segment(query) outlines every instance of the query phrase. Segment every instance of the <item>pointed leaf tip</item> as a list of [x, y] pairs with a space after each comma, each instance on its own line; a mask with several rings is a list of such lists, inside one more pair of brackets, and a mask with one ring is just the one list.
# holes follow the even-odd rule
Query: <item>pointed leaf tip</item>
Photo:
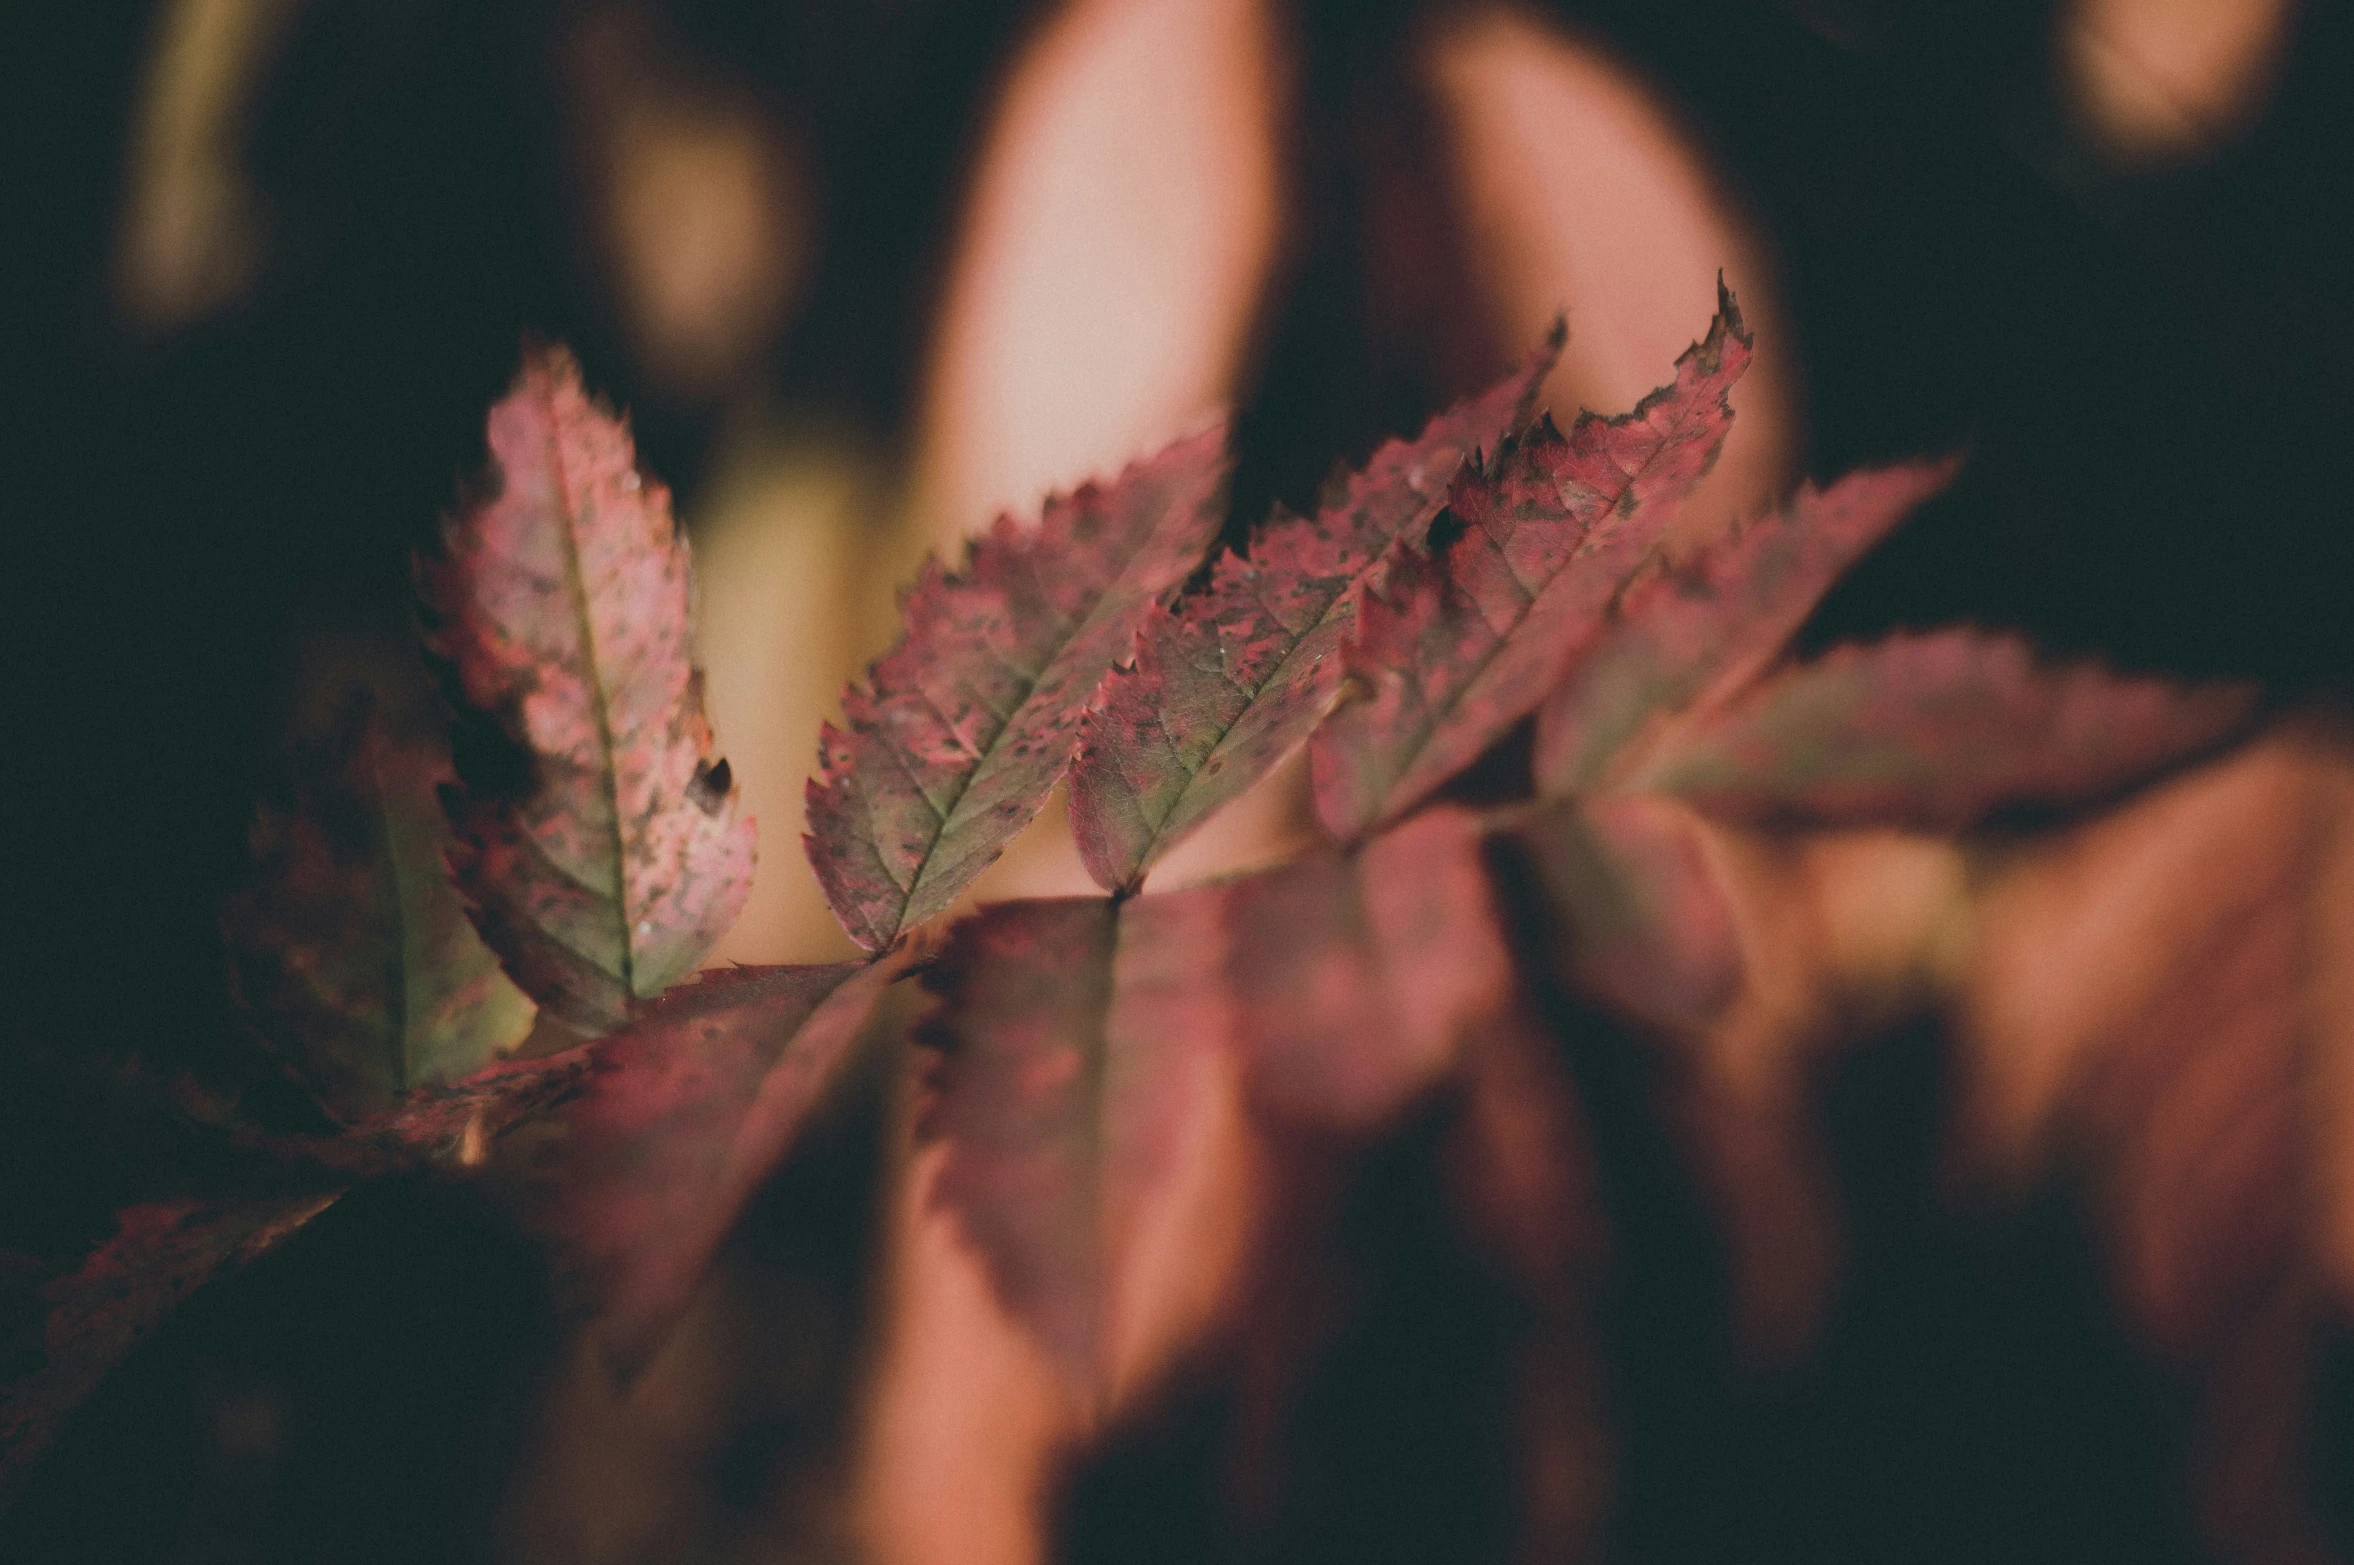
[[1432, 417], [1416, 438], [1390, 440], [1312, 517], [1279, 514], [1253, 541], [1248, 557], [1221, 554], [1203, 589], [1146, 615], [1137, 635], [1133, 670], [1108, 676], [1087, 712], [1070, 782], [1072, 820], [1083, 859], [1098, 884], [1115, 891], [1133, 887], [1153, 863], [1297, 748], [1329, 709], [1341, 681], [1340, 643], [1355, 615], [1355, 587], [1397, 539], [1419, 540], [1439, 513], [1460, 469], [1523, 425], [1565, 338], [1566, 322], [1557, 319], [1552, 331], [1521, 367], [1484, 392]]
[[902, 640], [843, 694], [847, 730], [825, 730], [817, 775], [809, 784], [806, 852], [837, 917], [854, 940], [869, 951], [886, 949], [906, 930], [944, 909], [1035, 815], [1074, 755], [1082, 714], [1114, 663], [1131, 655], [1138, 626], [1155, 604], [1192, 574], [1221, 523], [1229, 462], [1223, 426], [1180, 440], [1112, 481], [1049, 499], [1035, 528], [1002, 517], [968, 548], [964, 569], [953, 574], [928, 561], [904, 602]]
[[751, 885], [753, 824], [737, 813], [735, 786], [715, 752], [691, 655], [690, 563], [662, 485], [641, 479], [627, 427], [588, 398], [568, 352], [534, 351], [488, 421], [491, 484], [444, 525], [440, 550], [417, 567], [429, 649], [446, 666], [453, 700], [491, 742], [460, 753], [451, 866], [484, 938], [520, 985], [566, 1022], [596, 1033], [624, 1024], [632, 1007], [688, 973], [732, 923]]
[[1834, 583], [1908, 516], [1946, 487], [1960, 467], [1959, 458], [1856, 470], [1823, 489], [1805, 484], [1788, 503], [1726, 526], [1679, 557], [1654, 553], [1620, 592], [1600, 633], [1543, 702], [1536, 724], [1534, 762], [1539, 791], [1554, 798], [1607, 786], [1608, 779], [1639, 763], [1642, 748], [1680, 713], [1719, 702], [1778, 657]]
[[1902, 825], [1935, 830], [1960, 830], [2001, 807], [2069, 807], [2099, 800], [2217, 745], [2239, 731], [2257, 708], [2258, 690], [2237, 682], [2194, 685], [2117, 675], [2096, 664], [2039, 665], [2028, 645], [2010, 636], [1952, 629], [1844, 647], [1783, 672], [1676, 727], [1625, 786], [1685, 796], [1706, 813], [1733, 820]]
[[1609, 603], [1714, 462], [1733, 419], [1728, 393], [1750, 363], [1752, 345], [1729, 291], [1720, 291], [1721, 309], [1706, 335], [1678, 359], [1675, 378], [1615, 418], [1583, 412], [1565, 435], [1547, 418], [1504, 442], [1491, 460], [1456, 476], [1443, 526], [1434, 525], [1428, 550], [1402, 540], [1364, 589], [1355, 634], [1343, 646], [1344, 669], [1363, 682], [1366, 699], [1345, 704], [1316, 733], [1309, 752], [1318, 812], [1330, 830], [1352, 840], [1403, 814], [1467, 766], [1536, 706], [1597, 631]]

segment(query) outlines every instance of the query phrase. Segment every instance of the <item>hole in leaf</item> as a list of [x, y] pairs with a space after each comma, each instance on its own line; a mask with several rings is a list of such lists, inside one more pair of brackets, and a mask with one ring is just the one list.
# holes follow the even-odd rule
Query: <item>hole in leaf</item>
[[687, 798], [708, 815], [717, 815], [733, 789], [732, 773], [728, 760], [722, 758], [699, 766], [687, 789]]

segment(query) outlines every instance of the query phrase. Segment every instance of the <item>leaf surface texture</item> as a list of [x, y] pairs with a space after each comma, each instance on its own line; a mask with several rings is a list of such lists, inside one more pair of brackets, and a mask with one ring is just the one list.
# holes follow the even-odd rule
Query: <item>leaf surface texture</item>
[[738, 816], [733, 776], [715, 750], [691, 656], [689, 559], [663, 487], [640, 477], [627, 427], [588, 399], [570, 355], [553, 349], [530, 354], [514, 387], [488, 416], [489, 488], [445, 524], [440, 550], [418, 566], [429, 650], [447, 666], [459, 716], [452, 867], [483, 935], [521, 987], [557, 1016], [592, 1034], [622, 1026], [633, 1006], [686, 975], [733, 921], [749, 889], [754, 849], [753, 823]]
[[944, 909], [1035, 815], [1072, 760], [1083, 712], [1114, 661], [1127, 655], [1146, 613], [1195, 569], [1220, 524], [1228, 463], [1222, 427], [1182, 440], [1102, 486], [1091, 484], [1048, 501], [1035, 527], [1004, 516], [969, 546], [964, 570], [952, 574], [930, 560], [905, 598], [902, 640], [843, 694], [847, 731], [828, 725], [820, 736], [820, 775], [809, 782], [807, 852], [834, 911], [853, 939], [870, 952], [887, 948], [906, 930]]
[[1249, 555], [1221, 554], [1205, 589], [1146, 614], [1132, 669], [1114, 669], [1088, 712], [1070, 784], [1073, 823], [1083, 859], [1099, 884], [1112, 891], [1131, 886], [1161, 856], [1298, 746], [1328, 710], [1341, 679], [1340, 643], [1355, 618], [1355, 587], [1398, 539], [1420, 543], [1464, 463], [1489, 451], [1529, 417], [1529, 406], [1562, 345], [1559, 328], [1525, 366], [1490, 389], [1432, 418], [1416, 438], [1390, 440], [1312, 517], [1279, 515], [1253, 541]]
[[1582, 413], [1565, 436], [1547, 420], [1506, 444], [1482, 469], [1457, 476], [1444, 529], [1434, 525], [1427, 548], [1402, 541], [1365, 592], [1343, 658], [1357, 697], [1344, 700], [1311, 740], [1311, 768], [1318, 814], [1333, 833], [1350, 840], [1398, 817], [1462, 770], [1536, 706], [1593, 634], [1613, 597], [1712, 465], [1731, 424], [1729, 390], [1751, 361], [1750, 341], [1731, 296], [1723, 293], [1716, 322], [1678, 361], [1675, 378], [1617, 418]]

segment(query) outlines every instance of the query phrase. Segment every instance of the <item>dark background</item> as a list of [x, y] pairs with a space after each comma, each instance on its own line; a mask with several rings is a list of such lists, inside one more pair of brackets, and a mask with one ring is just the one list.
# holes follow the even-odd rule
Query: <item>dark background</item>
[[[227, 1067], [213, 907], [238, 868], [272, 693], [297, 603], [387, 591], [479, 452], [479, 423], [528, 332], [569, 341], [637, 422], [649, 464], [690, 496], [715, 434], [707, 412], [642, 391], [572, 235], [545, 49], [557, 6], [326, 0], [305, 9], [255, 108], [250, 157], [288, 238], [248, 303], [165, 341], [135, 341], [109, 317], [104, 265], [149, 17], [143, 7], [54, 7], [8, 67], [28, 122], [7, 315], [13, 374], [5, 899], [7, 1046]], [[2354, 267], [2339, 228], [2354, 203], [2354, 18], [2330, 0], [2305, 6], [2288, 68], [2250, 131], [2203, 159], [2154, 175], [2107, 167], [2064, 134], [2050, 88], [2048, 7], [2027, 1], [1597, 3], [1557, 8], [1619, 48], [1689, 112], [1777, 246], [1802, 352], [1814, 473], [1966, 440], [1969, 476], [1839, 590], [1813, 634], [1972, 618], [2142, 667], [2258, 675], [2285, 692], [2341, 682], [2354, 652], [2348, 456], [2354, 436]], [[1733, 1373], [1705, 1228], [1606, 1042], [1581, 1061], [1628, 1247], [1613, 1350], [1625, 1390], [1620, 1525], [1630, 1559], [2195, 1559], [2168, 1395], [2112, 1336], [2078, 1215], [2059, 1199], [1991, 1228], [1937, 1215], [1929, 1180], [1942, 1052], [1928, 1036], [1903, 1040], [1823, 1086], [1855, 1231], [1852, 1285], [1820, 1360], [1769, 1386]], [[530, 1264], [465, 1210], [407, 1190], [357, 1199], [284, 1254], [200, 1301], [89, 1412], [0, 1537], [8, 1559], [429, 1559], [466, 1557], [537, 1349]], [[992, 87], [1036, 7], [946, 0], [682, 3], [657, 7], [668, 46], [748, 84], [814, 148], [823, 237], [814, 278], [764, 362], [779, 395], [898, 440], [964, 171]], [[1415, 112], [1397, 48], [1413, 7], [1299, 0], [1302, 91], [1294, 148], [1318, 197], [1271, 289], [1244, 418], [1240, 522], [1464, 388], [1433, 383], [1431, 347], [1385, 298], [1373, 193], [1419, 174], [1395, 127]], [[1495, 1558], [1489, 1302], [1451, 1267], [1444, 1223], [1414, 1219], [1427, 1172], [1405, 1151], [1361, 1195], [1373, 1304], [1323, 1374], [1308, 1441], [1325, 1465], [1253, 1558]], [[1214, 1399], [1172, 1409], [1080, 1479], [1068, 1508], [1073, 1553], [1090, 1559], [1195, 1559], [1230, 1546], [1199, 1506], [1221, 1413]], [[0, 1249], [96, 1230], [131, 1169], [72, 1156], [70, 1121], [28, 1087], [0, 1104]], [[187, 1435], [211, 1376], [287, 1388], [310, 1422], [256, 1522], [191, 1523], [223, 1481]], [[825, 1276], [856, 1276], [856, 1227], [770, 1213], [783, 1249]], [[856, 1135], [789, 1172], [853, 1215], [864, 1199]], [[2335, 1385], [2336, 1468], [2347, 1479], [2346, 1384]], [[814, 1390], [821, 1432], [847, 1391]], [[739, 1461], [788, 1461], [782, 1436]]]

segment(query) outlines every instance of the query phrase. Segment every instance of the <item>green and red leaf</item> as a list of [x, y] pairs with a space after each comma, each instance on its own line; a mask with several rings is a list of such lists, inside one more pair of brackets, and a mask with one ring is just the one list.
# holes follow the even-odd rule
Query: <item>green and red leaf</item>
[[1714, 462], [1732, 421], [1728, 392], [1750, 362], [1750, 341], [1730, 293], [1721, 293], [1720, 312], [1707, 335], [1678, 359], [1676, 378], [1618, 418], [1582, 414], [1565, 437], [1548, 420], [1506, 443], [1484, 467], [1457, 476], [1447, 516], [1432, 527], [1428, 548], [1406, 541], [1393, 549], [1381, 575], [1369, 581], [1343, 660], [1358, 697], [1344, 700], [1310, 742], [1317, 812], [1334, 834], [1353, 840], [1398, 817], [1460, 772], [1538, 705], [1599, 628], [1610, 602]]
[[2258, 696], [2251, 686], [2123, 677], [2091, 664], [2039, 668], [2028, 646], [2011, 637], [1953, 630], [1845, 647], [1774, 676], [1725, 704], [1695, 713], [1654, 747], [1622, 786], [1683, 796], [1710, 815], [1730, 820], [1902, 825], [1939, 830], [1960, 830], [1998, 807], [2068, 807], [2099, 800], [2222, 741], [2245, 725]]
[[1188, 438], [1127, 469], [1115, 482], [1049, 499], [1035, 528], [1004, 517], [970, 545], [964, 570], [952, 574], [930, 560], [904, 601], [902, 640], [843, 694], [847, 732], [827, 726], [820, 736], [821, 775], [809, 782], [806, 851], [836, 915], [858, 945], [877, 952], [948, 905], [1034, 816], [1071, 762], [1083, 713], [1115, 660], [1128, 654], [1144, 615], [1196, 568], [1220, 525], [1228, 464], [1222, 427]]
[[501, 1167], [518, 1221], [551, 1247], [559, 1306], [567, 1315], [600, 1323], [607, 1360], [625, 1377], [644, 1364], [686, 1303], [744, 1207], [780, 1162], [863, 1035], [887, 986], [906, 971], [906, 954], [872, 964], [741, 968], [710, 973], [648, 1005], [629, 1029], [592, 1044], [575, 1088], [555, 1110], [520, 1130]]
[[513, 389], [489, 414], [489, 486], [444, 526], [440, 552], [418, 564], [429, 650], [446, 665], [461, 721], [451, 865], [483, 936], [520, 986], [555, 1015], [593, 1034], [624, 1025], [633, 1007], [689, 973], [732, 922], [751, 884], [753, 823], [738, 817], [732, 775], [715, 751], [690, 653], [690, 563], [662, 486], [639, 476], [627, 427], [588, 399], [570, 355], [550, 349], [530, 354]]
[[522, 1039], [535, 1012], [477, 936], [443, 865], [449, 834], [435, 790], [449, 778], [447, 758], [421, 735], [394, 736], [366, 685], [350, 686], [323, 734], [300, 736], [292, 749], [289, 799], [261, 805], [252, 831], [253, 879], [222, 908], [233, 986], [245, 1015], [281, 1062], [335, 1117], [352, 1124], [386, 1110], [413, 1087], [461, 1079]]
[[1959, 463], [1948, 461], [1860, 470], [1823, 489], [1805, 485], [1788, 503], [1750, 519], [1734, 522], [1682, 558], [1656, 553], [1621, 593], [1605, 628], [1540, 707], [1536, 728], [1534, 761], [1539, 793], [1556, 797], [1597, 789], [1637, 757], [1643, 738], [1686, 710], [1722, 700], [1772, 664], [1837, 579], [1906, 517], [1949, 483]]
[[1253, 540], [1249, 555], [1221, 554], [1205, 589], [1149, 613], [1139, 634], [1133, 670], [1114, 669], [1088, 711], [1070, 781], [1071, 814], [1082, 858], [1107, 891], [1129, 888], [1165, 853], [1294, 750], [1325, 715], [1341, 682], [1341, 641], [1354, 619], [1357, 584], [1398, 539], [1420, 544], [1461, 468], [1526, 422], [1534, 395], [1560, 352], [1559, 327], [1524, 367], [1485, 392], [1433, 417], [1415, 440], [1389, 440], [1314, 517], [1279, 515]]

